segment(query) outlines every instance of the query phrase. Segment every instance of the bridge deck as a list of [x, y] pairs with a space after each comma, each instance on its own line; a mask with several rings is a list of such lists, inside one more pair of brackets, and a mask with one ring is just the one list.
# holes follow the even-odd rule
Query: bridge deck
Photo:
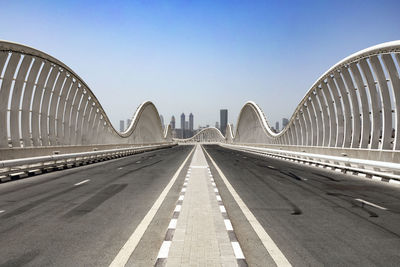
[[[167, 262], [167, 266], [186, 266], [190, 265], [211, 266], [237, 266], [236, 259], [228, 234], [221, 211], [218, 204], [217, 195], [212, 184], [211, 175], [203, 152], [200, 146], [197, 146], [186, 177], [179, 200], [177, 204], [178, 210], [182, 207], [180, 212], [175, 212], [177, 219], [172, 218], [171, 225], [177, 220], [176, 227], [173, 236]], [[165, 252], [163, 246], [160, 251], [160, 256], [165, 256]]]

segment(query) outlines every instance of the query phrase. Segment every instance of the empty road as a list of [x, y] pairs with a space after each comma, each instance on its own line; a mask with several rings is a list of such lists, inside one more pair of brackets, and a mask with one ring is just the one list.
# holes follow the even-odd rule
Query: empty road
[[[127, 266], [151, 266], [155, 264], [177, 202], [191, 161], [193, 146], [183, 145], [75, 168], [50, 173], [0, 184], [0, 266], [109, 266], [118, 255], [124, 252], [123, 247], [147, 215], [172, 180], [172, 184], [133, 252], [127, 256]], [[321, 169], [227, 149], [217, 145], [204, 145], [203, 150], [218, 192], [249, 266], [270, 266], [276, 264], [276, 258], [271, 255], [248, 218], [250, 212], [286, 258], [294, 266], [348, 265], [369, 266], [377, 265], [392, 266], [400, 265], [400, 187], [341, 174]], [[238, 196], [249, 210], [245, 212], [237, 203]], [[238, 195], [232, 195], [232, 188]], [[189, 189], [188, 193], [197, 191]]]

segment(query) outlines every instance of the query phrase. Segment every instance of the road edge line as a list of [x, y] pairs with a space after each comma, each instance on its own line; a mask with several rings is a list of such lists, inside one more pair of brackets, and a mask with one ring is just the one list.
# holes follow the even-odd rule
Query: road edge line
[[234, 199], [257, 235], [259, 237], [265, 248], [275, 262], [277, 266], [292, 266], [285, 256], [259, 222], [254, 215], [243, 201], [221, 170], [217, 165], [213, 159], [203, 146], [204, 153], [205, 152], [212, 163]]
[[120, 250], [114, 259], [109, 266], [112, 267], [116, 267], [125, 266], [144, 234], [169, 192], [179, 175], [188, 160], [192, 154], [195, 148], [195, 146], [178, 169], [170, 181], [164, 189], [148, 212], [139, 224], [126, 242]]

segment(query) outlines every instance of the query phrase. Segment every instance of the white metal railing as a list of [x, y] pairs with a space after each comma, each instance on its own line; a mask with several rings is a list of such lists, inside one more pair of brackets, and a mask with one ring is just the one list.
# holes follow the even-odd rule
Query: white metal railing
[[349, 171], [366, 174], [372, 176], [377, 176], [400, 181], [400, 164], [398, 163], [352, 158], [344, 156], [331, 156], [327, 155], [292, 151], [259, 147], [227, 144], [219, 144], [222, 146], [231, 149], [243, 151], [265, 155], [276, 156], [297, 161], [307, 162], [313, 164], [332, 167], [340, 169], [344, 171]]
[[103, 160], [117, 157], [126, 156], [142, 152], [170, 147], [174, 146], [174, 144], [158, 144], [160, 145], [139, 146], [135, 146], [127, 148], [114, 149], [86, 152], [64, 154], [43, 156], [0, 161], [0, 176], [6, 177], [13, 174], [26, 173], [31, 170], [40, 170], [57, 167], [69, 165], [85, 163]]

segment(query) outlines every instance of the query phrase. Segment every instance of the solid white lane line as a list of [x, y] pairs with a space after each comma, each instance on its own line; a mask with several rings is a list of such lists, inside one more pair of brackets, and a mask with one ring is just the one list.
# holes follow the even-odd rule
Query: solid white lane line
[[162, 245], [158, 254], [158, 257], [156, 258], [168, 258], [169, 251], [172, 241], [163, 241]]
[[181, 205], [176, 205], [175, 210], [174, 208], [174, 212], [180, 212], [181, 210]]
[[221, 205], [222, 206], [219, 206], [221, 213], [226, 213], [226, 211], [225, 207]]
[[387, 210], [387, 208], [383, 207], [373, 203], [366, 201], [362, 199], [355, 199], [355, 200], [363, 203], [376, 208], [384, 210]]
[[231, 223], [229, 219], [224, 219], [224, 223], [227, 231], [233, 231], [233, 228]]
[[[168, 184], [164, 189], [160, 195], [146, 215], [140, 223], [124, 245], [114, 259], [110, 265], [110, 266], [115, 267], [125, 266], [140, 240], [163, 202], [171, 188], [175, 182], [181, 171], [192, 154], [195, 148], [195, 146], [183, 162], [174, 175]], [[171, 241], [163, 241], [165, 242], [169, 242]], [[169, 249], [170, 243], [169, 243], [168, 248]]]
[[180, 195], [178, 200], [179, 200], [183, 201], [184, 199], [184, 195]]
[[222, 201], [221, 197], [218, 195], [216, 197], [218, 201]]
[[232, 186], [227, 179], [208, 152], [204, 148], [204, 151], [207, 155], [225, 184], [227, 188], [233, 197], [247, 219], [258, 236], [262, 242], [264, 246], [275, 262], [277, 266], [291, 266], [290, 262], [289, 262], [285, 256], [265, 230], [261, 225], [257, 219], [240, 197]]
[[169, 224], [168, 229], [176, 229], [177, 221], [177, 219], [171, 219], [171, 220]]
[[76, 183], [73, 185], [78, 186], [84, 184], [90, 181], [90, 179], [86, 179], [86, 180]]
[[234, 252], [236, 258], [239, 259], [245, 259], [245, 258], [239, 243], [237, 242], [231, 242]]

